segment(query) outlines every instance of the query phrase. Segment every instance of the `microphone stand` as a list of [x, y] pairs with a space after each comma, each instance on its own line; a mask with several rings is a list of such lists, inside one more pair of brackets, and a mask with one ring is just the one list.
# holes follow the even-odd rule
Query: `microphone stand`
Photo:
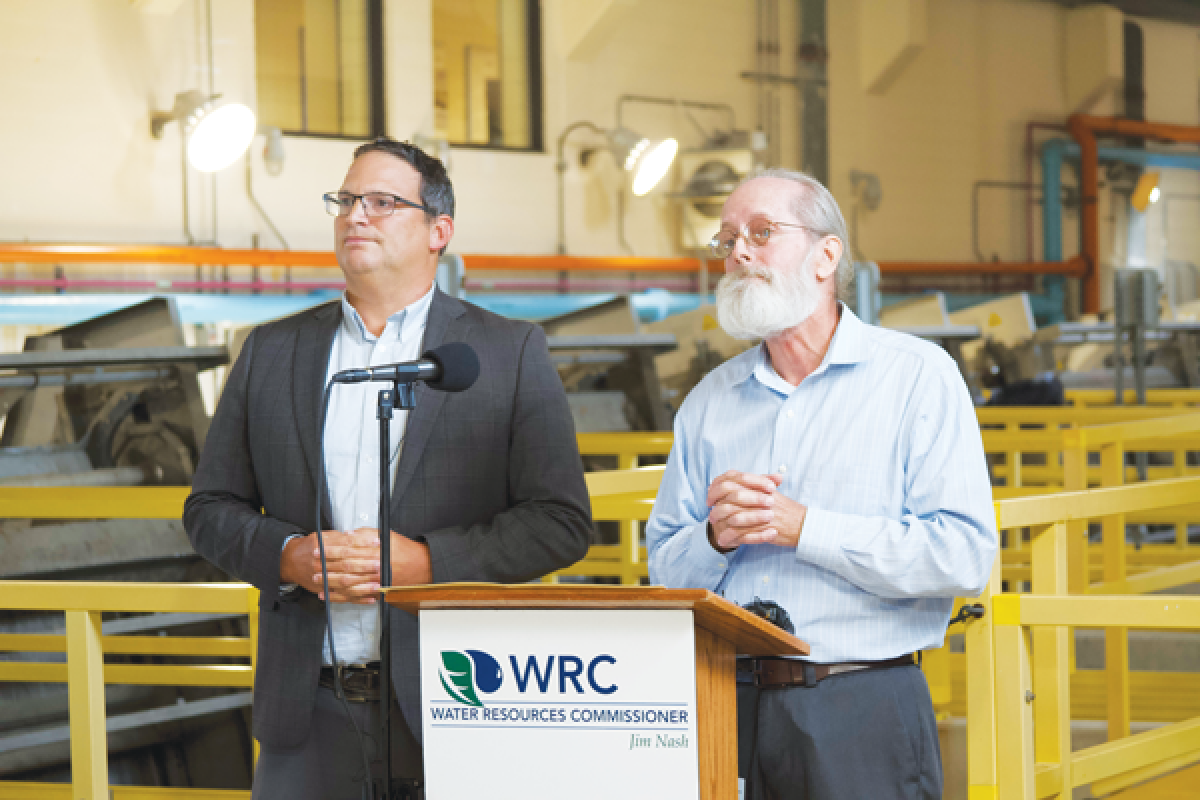
[[[395, 409], [410, 411], [415, 408], [415, 383], [395, 381], [392, 388], [381, 389], [378, 395], [377, 418], [379, 422], [380, 482], [378, 524], [380, 543], [380, 583], [382, 588], [391, 587], [392, 581], [390, 535], [391, 471], [390, 424]], [[393, 799], [392, 768], [391, 697], [392, 693], [391, 658], [390, 606], [380, 594], [381, 645], [380, 650], [380, 711], [384, 760], [384, 785], [381, 797], [385, 800]]]

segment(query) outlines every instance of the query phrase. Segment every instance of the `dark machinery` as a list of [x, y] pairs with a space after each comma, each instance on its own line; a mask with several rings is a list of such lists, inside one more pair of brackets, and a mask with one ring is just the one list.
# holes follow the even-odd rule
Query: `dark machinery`
[[[188, 347], [173, 299], [157, 298], [28, 340], [23, 353], [0, 355], [0, 413], [6, 414], [0, 444], [0, 486], [189, 486], [209, 423], [200, 386], [200, 373], [229, 364], [226, 347]], [[113, 685], [106, 690], [111, 782], [150, 785], [244, 788], [249, 786], [252, 742], [248, 728], [250, 693], [216, 689]], [[195, 554], [179, 520], [32, 520], [0, 519], [0, 579], [108, 580], [209, 582], [228, 579]], [[11, 780], [62, 781], [70, 780], [66, 685], [11, 682], [0, 687], [0, 777]], [[105, 615], [104, 634], [245, 635], [244, 622], [229, 615]], [[62, 633], [63, 615], [0, 611], [0, 631], [16, 633]], [[5, 659], [51, 660], [50, 654], [0, 654]], [[146, 663], [151, 657], [141, 657], [120, 657]]]

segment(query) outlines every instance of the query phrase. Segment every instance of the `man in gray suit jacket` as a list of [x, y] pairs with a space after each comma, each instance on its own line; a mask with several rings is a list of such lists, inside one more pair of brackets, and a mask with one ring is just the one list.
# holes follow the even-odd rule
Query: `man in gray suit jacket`
[[[496, 316], [434, 289], [437, 260], [453, 234], [454, 195], [442, 164], [411, 145], [380, 139], [359, 148], [340, 191], [324, 196], [335, 221], [335, 249], [348, 286], [342, 300], [254, 329], [232, 367], [208, 435], [184, 513], [185, 526], [197, 552], [230, 574], [260, 589], [259, 642], [254, 697], [254, 735], [262, 746], [253, 798], [358, 798], [365, 769], [354, 727], [363, 730], [375, 773], [380, 768], [372, 687], [378, 697], [378, 464], [378, 427], [371, 384], [335, 388], [324, 442], [319, 440], [322, 389], [335, 370], [409, 360], [446, 342], [466, 342], [480, 355], [480, 377], [469, 390], [451, 395], [418, 385], [415, 410], [392, 422], [394, 481], [390, 537], [394, 585], [467, 581], [524, 582], [571, 564], [586, 554], [591, 527], [590, 508], [569, 409], [540, 327]], [[421, 781], [418, 632], [415, 616], [391, 612], [392, 676], [399, 713], [393, 715], [393, 770], [411, 783]], [[334, 698], [314, 512], [322, 447], [329, 487], [321, 505], [337, 660], [354, 702], [345, 707]]]

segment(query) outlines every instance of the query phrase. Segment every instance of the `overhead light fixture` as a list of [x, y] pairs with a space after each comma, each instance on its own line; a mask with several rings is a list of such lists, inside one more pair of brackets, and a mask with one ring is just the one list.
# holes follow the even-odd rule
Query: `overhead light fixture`
[[246, 152], [257, 130], [257, 124], [254, 112], [245, 105], [220, 101], [220, 95], [209, 96], [198, 90], [190, 90], [176, 95], [174, 106], [170, 111], [152, 113], [151, 130], [155, 138], [161, 138], [166, 125], [176, 120], [182, 125], [188, 163], [198, 171], [207, 173], [216, 172], [234, 163]]
[[1131, 205], [1139, 212], [1145, 212], [1149, 205], [1158, 201], [1161, 194], [1158, 184], [1162, 173], [1155, 171], [1150, 172], [1142, 172], [1131, 196]]
[[[568, 166], [564, 156], [566, 138], [578, 128], [586, 128], [605, 138], [607, 147], [612, 153], [617, 163], [630, 177], [633, 195], [640, 197], [646, 195], [660, 183], [667, 173], [678, 151], [678, 142], [671, 137], [655, 142], [627, 128], [604, 129], [588, 121], [580, 121], [567, 126], [557, 139], [558, 205], [558, 253], [566, 254], [565, 225], [564, 177]], [[590, 151], [584, 151], [585, 162]]]
[[632, 190], [635, 196], [643, 196], [657, 186], [669, 169], [678, 151], [678, 143], [674, 138], [668, 138], [655, 142], [627, 128], [619, 127], [614, 129], [601, 130], [618, 164], [631, 176]]

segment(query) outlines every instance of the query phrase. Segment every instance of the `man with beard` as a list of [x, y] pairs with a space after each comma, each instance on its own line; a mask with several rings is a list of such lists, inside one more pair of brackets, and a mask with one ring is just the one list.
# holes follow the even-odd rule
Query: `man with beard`
[[988, 579], [998, 543], [980, 431], [968, 392], [953, 360], [942, 349], [914, 337], [865, 325], [836, 298], [851, 268], [845, 222], [833, 198], [821, 184], [804, 174], [775, 169], [742, 183], [727, 200], [711, 250], [727, 262], [717, 297], [718, 321], [730, 335], [763, 342], [714, 370], [689, 395], [675, 419], [675, 441], [647, 532], [651, 581], [671, 586], [708, 588], [743, 606], [757, 599], [779, 603], [812, 651], [807, 659], [738, 659], [739, 767], [749, 799], [802, 798], [809, 800], [941, 798], [942, 780], [936, 721], [916, 653], [942, 644], [954, 597], [981, 593]]

